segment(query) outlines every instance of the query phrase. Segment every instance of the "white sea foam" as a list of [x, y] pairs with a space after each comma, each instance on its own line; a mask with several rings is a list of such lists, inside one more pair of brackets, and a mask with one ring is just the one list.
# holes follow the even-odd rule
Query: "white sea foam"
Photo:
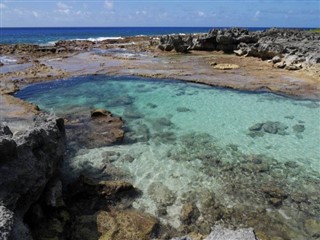
[[121, 37], [97, 37], [99, 38], [95, 38], [79, 39], [70, 39], [70, 41], [75, 40], [84, 41], [88, 41], [97, 42], [107, 40], [120, 40], [125, 38]]

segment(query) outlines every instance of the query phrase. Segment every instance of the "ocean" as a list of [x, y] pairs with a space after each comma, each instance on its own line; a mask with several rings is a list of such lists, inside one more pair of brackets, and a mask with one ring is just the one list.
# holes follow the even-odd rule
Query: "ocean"
[[[54, 44], [54, 42], [61, 40], [68, 40], [83, 39], [95, 41], [103, 40], [109, 38], [116, 38], [121, 37], [145, 35], [149, 36], [154, 35], [177, 34], [181, 33], [185, 34], [202, 33], [206, 33], [214, 27], [68, 27], [69, 28], [60, 27], [55, 27], [53, 28], [0, 28], [0, 44], [11, 44], [24, 43], [45, 45], [50, 44]], [[264, 30], [268, 28], [248, 28], [251, 31]], [[214, 28], [222, 29], [224, 28], [219, 27]]]

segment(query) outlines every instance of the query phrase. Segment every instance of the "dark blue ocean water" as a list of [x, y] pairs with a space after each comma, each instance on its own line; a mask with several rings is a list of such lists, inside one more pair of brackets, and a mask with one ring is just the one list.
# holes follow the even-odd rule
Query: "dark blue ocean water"
[[[100, 38], [111, 37], [121, 37], [143, 35], [155, 35], [172, 34], [183, 33], [187, 34], [192, 33], [205, 33], [209, 31], [213, 27], [78, 27], [76, 28], [0, 28], [0, 43], [9, 44], [22, 43], [45, 44], [52, 43], [59, 40], [84, 39], [90, 39], [92, 40]], [[267, 29], [265, 28], [248, 28], [253, 31]]]

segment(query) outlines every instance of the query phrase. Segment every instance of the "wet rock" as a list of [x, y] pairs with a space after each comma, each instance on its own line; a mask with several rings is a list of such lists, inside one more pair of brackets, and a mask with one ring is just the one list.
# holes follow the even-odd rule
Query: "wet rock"
[[130, 162], [130, 163], [134, 161], [136, 159], [134, 157], [128, 154], [125, 154], [122, 158], [123, 161]]
[[125, 239], [140, 240], [147, 240], [151, 239], [158, 225], [158, 221], [150, 215], [145, 214], [132, 210], [127, 210], [123, 211], [116, 211], [108, 212], [102, 211], [97, 214], [97, 225], [98, 231], [102, 234], [100, 239], [111, 240], [121, 240]]
[[126, 109], [123, 114], [123, 117], [126, 119], [136, 119], [143, 118], [143, 114], [142, 114], [135, 109], [133, 108], [126, 108]]
[[289, 127], [284, 124], [280, 122], [274, 122], [268, 121], [264, 123], [258, 123], [254, 125], [249, 128], [249, 131], [254, 132], [263, 132], [273, 134], [286, 135], [288, 134], [285, 130]]
[[223, 227], [219, 225], [217, 225], [212, 228], [212, 232], [203, 240], [235, 240], [239, 239], [244, 240], [256, 240], [256, 238], [254, 232], [252, 228], [244, 229], [231, 230]]
[[153, 109], [158, 107], [157, 106], [157, 105], [152, 103], [148, 103], [147, 106]]
[[75, 142], [77, 146], [92, 148], [106, 146], [116, 143], [122, 142], [124, 136], [124, 132], [123, 128], [124, 122], [120, 117], [113, 116], [110, 112], [104, 109], [99, 109], [91, 111], [91, 119], [86, 116], [79, 116], [81, 120], [75, 115], [64, 117], [68, 120], [65, 127], [67, 132], [69, 142]]
[[13, 134], [8, 126], [3, 126], [1, 122], [0, 125], [0, 136], [6, 135], [10, 136], [14, 135]]
[[158, 125], [165, 126], [167, 127], [172, 125], [173, 123], [167, 118], [162, 117], [162, 118], [155, 119], [155, 123]]
[[263, 130], [267, 133], [275, 134], [279, 133], [277, 134], [281, 134], [285, 131], [284, 130], [288, 128], [287, 126], [279, 122], [273, 122], [267, 121], [269, 122], [264, 123], [262, 127]]
[[307, 232], [312, 236], [316, 238], [319, 238], [320, 236], [320, 220], [316, 219], [309, 219], [304, 222], [304, 226]]
[[188, 224], [186, 225], [192, 224], [196, 222], [200, 215], [200, 212], [196, 205], [194, 203], [190, 203], [190, 202], [183, 205], [180, 214], [180, 219], [183, 224]]
[[192, 110], [186, 107], [177, 107], [176, 110], [178, 112], [189, 112]]
[[269, 199], [269, 203], [275, 207], [278, 207], [282, 205], [283, 200], [287, 198], [288, 196], [288, 195], [283, 189], [279, 188], [275, 185], [274, 186], [268, 185], [261, 187], [262, 192], [264, 192], [268, 198]]
[[92, 110], [91, 113], [91, 117], [98, 117], [111, 115], [111, 112], [110, 112], [105, 109], [94, 109], [96, 110]]
[[264, 124], [262, 123], [259, 123], [255, 124], [248, 129], [251, 131], [260, 131], [262, 128]]
[[169, 206], [173, 204], [175, 202], [176, 198], [176, 197], [172, 191], [166, 186], [163, 183], [159, 182], [152, 182], [148, 188], [148, 191], [147, 191], [152, 200], [157, 204], [163, 206]]
[[294, 132], [299, 133], [300, 133], [304, 132], [305, 128], [305, 126], [301, 124], [297, 124], [292, 127], [294, 131]]
[[174, 132], [170, 132], [166, 131], [165, 132], [161, 132], [155, 133], [153, 137], [154, 137], [155, 141], [160, 141], [162, 143], [166, 143], [166, 144], [175, 142], [176, 140], [176, 134]]
[[114, 198], [118, 198], [119, 196], [124, 194], [133, 197], [137, 195], [140, 192], [132, 186], [134, 185], [124, 181], [100, 181], [94, 180], [83, 175], [81, 175], [78, 180], [73, 183], [69, 185], [70, 192], [69, 193], [70, 196], [96, 196], [100, 197], [102, 196], [109, 199]]

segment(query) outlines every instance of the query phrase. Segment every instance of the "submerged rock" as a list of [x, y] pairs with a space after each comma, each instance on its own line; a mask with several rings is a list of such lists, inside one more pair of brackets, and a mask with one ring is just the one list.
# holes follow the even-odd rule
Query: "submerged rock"
[[136, 210], [126, 210], [122, 211], [112, 211], [110, 212], [102, 211], [97, 214], [97, 225], [98, 231], [103, 235], [98, 239], [109, 240], [121, 240], [125, 239], [140, 240], [147, 240], [151, 239], [157, 227], [158, 223], [157, 219], [156, 219], [150, 215], [135, 211]]
[[104, 109], [96, 109], [91, 112], [91, 118], [85, 115], [83, 116], [65, 116], [68, 120], [66, 124], [66, 129], [68, 137], [68, 142], [74, 142], [79, 148], [84, 146], [88, 148], [92, 148], [106, 146], [116, 143], [122, 142], [124, 136], [124, 132], [123, 128], [124, 122], [120, 117], [113, 116], [112, 113]]
[[217, 225], [212, 228], [212, 232], [203, 240], [256, 240], [256, 238], [254, 232], [252, 228], [244, 229], [239, 229], [233, 230], [226, 228], [223, 227], [219, 225]]
[[169, 206], [173, 204], [175, 202], [176, 198], [176, 197], [172, 191], [166, 186], [163, 183], [159, 182], [152, 182], [148, 188], [148, 193], [152, 200], [157, 204], [161, 206]]
[[300, 133], [304, 132], [305, 128], [305, 126], [301, 124], [297, 124], [292, 127], [293, 129], [296, 133]]
[[[287, 135], [288, 134], [285, 130], [289, 127], [284, 124], [280, 122], [276, 122], [268, 121], [267, 122], [254, 124], [254, 125], [249, 128], [249, 131], [254, 132], [261, 132], [273, 134], [283, 135]], [[250, 133], [249, 135], [253, 137], [254, 137], [257, 135]], [[260, 136], [259, 133], [258, 136]], [[263, 136], [262, 134], [261, 136]]]
[[181, 222], [185, 224], [191, 224], [195, 222], [196, 222], [200, 215], [200, 212], [196, 205], [194, 203], [190, 203], [190, 202], [183, 205], [181, 210], [180, 217]]

